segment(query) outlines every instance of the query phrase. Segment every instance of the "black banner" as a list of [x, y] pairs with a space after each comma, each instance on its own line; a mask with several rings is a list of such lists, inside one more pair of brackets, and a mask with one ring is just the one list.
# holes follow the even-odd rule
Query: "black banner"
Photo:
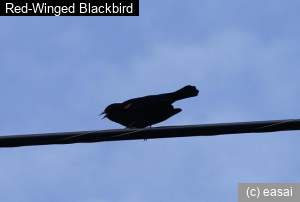
[[99, 1], [92, 3], [24, 3], [20, 2], [14, 3], [0, 3], [2, 8], [1, 16], [139, 16], [139, 0], [132, 0], [130, 1], [115, 2], [113, 1]]

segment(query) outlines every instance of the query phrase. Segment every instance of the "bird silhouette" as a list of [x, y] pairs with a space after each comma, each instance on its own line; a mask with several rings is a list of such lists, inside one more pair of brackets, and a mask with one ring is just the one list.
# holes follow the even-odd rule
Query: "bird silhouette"
[[108, 106], [106, 108], [100, 115], [104, 115], [103, 119], [107, 118], [112, 121], [120, 124], [128, 128], [144, 128], [164, 121], [182, 111], [180, 108], [174, 108], [173, 103], [179, 100], [197, 96], [199, 92], [195, 86], [188, 85], [174, 92], [162, 94], [145, 96], [128, 100], [122, 103], [115, 103]]

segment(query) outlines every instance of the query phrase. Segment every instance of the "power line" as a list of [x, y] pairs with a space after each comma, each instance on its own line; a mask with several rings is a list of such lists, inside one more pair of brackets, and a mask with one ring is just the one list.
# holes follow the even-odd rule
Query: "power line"
[[118, 129], [110, 130], [88, 131], [67, 132], [59, 133], [34, 134], [26, 135], [0, 136], [0, 147], [13, 147], [28, 146], [41, 145], [62, 144], [85, 143], [128, 140], [146, 139], [165, 138], [199, 136], [209, 136], [244, 133], [257, 133], [281, 131], [300, 130], [300, 119], [290, 119], [288, 120], [262, 121], [250, 122], [227, 123], [180, 126], [175, 126], [159, 127], [139, 129]]

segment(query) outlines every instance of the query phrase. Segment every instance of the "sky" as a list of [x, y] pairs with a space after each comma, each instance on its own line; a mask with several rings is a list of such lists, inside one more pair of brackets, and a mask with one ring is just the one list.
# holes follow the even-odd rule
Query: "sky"
[[[0, 17], [0, 48], [0, 136], [11, 135], [111, 129], [124, 127], [97, 116], [111, 103], [122, 102], [131, 98], [175, 91], [186, 85], [195, 85], [200, 90], [198, 97], [183, 100], [173, 104], [184, 111], [157, 126], [184, 125], [286, 119], [298, 119], [300, 112], [299, 102], [300, 96], [300, 25], [299, 1], [293, 0], [288, 1], [276, 0], [270, 1], [248, 0], [244, 1], [196, 0], [185, 2], [174, 0], [140, 1], [140, 15], [135, 17]], [[238, 183], [255, 182], [279, 183], [300, 182], [299, 146], [300, 136], [298, 131], [286, 132], [230, 135], [213, 137], [194, 137], [126, 141], [65, 145], [36, 146], [0, 149], [0, 198], [4, 202], [61, 201], [85, 202], [132, 201], [214, 202], [221, 201], [228, 202], [237, 201]]]

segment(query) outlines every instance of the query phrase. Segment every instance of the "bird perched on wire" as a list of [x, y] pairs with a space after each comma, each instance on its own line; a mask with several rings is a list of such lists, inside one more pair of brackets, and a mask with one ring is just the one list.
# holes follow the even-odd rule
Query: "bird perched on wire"
[[115, 103], [108, 106], [106, 108], [100, 115], [104, 115], [103, 119], [107, 118], [112, 121], [120, 124], [128, 128], [144, 128], [164, 121], [182, 111], [180, 108], [174, 108], [172, 104], [177, 101], [191, 97], [197, 96], [199, 92], [195, 86], [188, 85], [174, 92], [156, 95], [152, 95], [148, 96], [131, 99], [126, 101], [122, 103]]

